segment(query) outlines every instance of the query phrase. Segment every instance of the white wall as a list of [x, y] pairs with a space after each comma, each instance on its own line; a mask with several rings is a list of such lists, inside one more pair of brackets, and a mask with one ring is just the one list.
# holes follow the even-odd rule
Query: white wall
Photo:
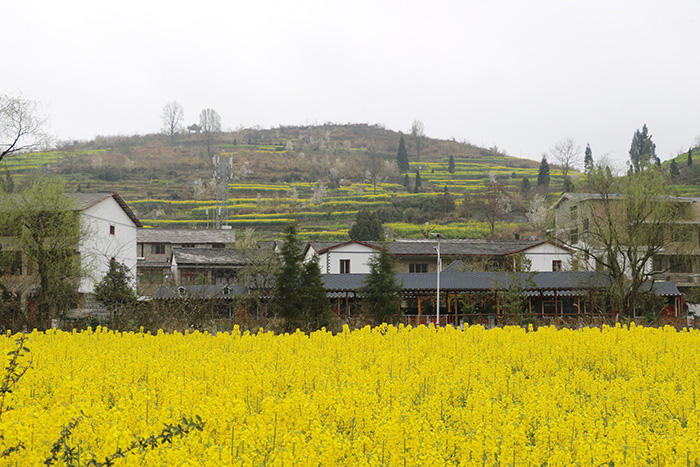
[[[137, 256], [136, 239], [137, 227], [116, 201], [111, 197], [83, 211], [81, 217], [82, 225], [85, 230], [85, 235], [79, 246], [81, 257], [81, 265], [85, 272], [85, 276], [81, 283], [79, 290], [82, 293], [92, 293], [96, 283], [100, 281], [109, 270], [109, 264], [111, 257], [127, 266], [130, 270], [133, 281], [131, 285], [135, 285]], [[110, 226], [114, 226], [114, 235], [110, 234]]]
[[531, 271], [542, 272], [552, 271], [552, 262], [559, 259], [562, 263], [562, 270], [566, 270], [568, 266], [570, 266], [572, 256], [571, 253], [564, 249], [549, 243], [544, 243], [528, 249], [524, 253], [526, 258], [531, 261]]
[[[364, 245], [353, 243], [340, 246], [327, 251], [320, 255], [319, 254], [321, 274], [340, 274], [340, 259], [350, 259], [350, 273], [356, 273], [365, 274], [370, 272], [370, 268], [368, 262], [372, 255], [377, 253], [377, 250]], [[306, 256], [305, 261], [310, 260], [315, 252], [311, 247]]]

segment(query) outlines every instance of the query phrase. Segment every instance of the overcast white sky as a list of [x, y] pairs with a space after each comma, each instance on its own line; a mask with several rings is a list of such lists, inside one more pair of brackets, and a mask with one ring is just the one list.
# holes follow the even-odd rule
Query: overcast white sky
[[97, 135], [127, 135], [159, 132], [162, 106], [173, 99], [183, 106], [187, 123], [195, 123], [202, 108], [213, 108], [221, 115], [224, 128], [333, 122], [384, 123], [388, 129], [408, 131], [414, 118], [423, 121], [428, 137], [453, 138], [488, 147], [496, 145], [512, 155], [537, 159], [558, 141], [571, 136], [583, 147], [590, 142], [595, 159], [606, 152], [617, 162], [625, 161], [634, 131], [647, 123], [662, 161], [688, 148], [700, 133], [700, 59], [698, 55], [700, 4], [697, 0], [635, 1], [603, 0], [358, 1], [340, 2], [325, 0], [183, 1], [173, 0], [21, 0], [0, 4], [3, 42], [0, 48], [0, 93], [18, 94], [44, 104], [51, 118], [51, 131], [60, 139], [90, 139]]

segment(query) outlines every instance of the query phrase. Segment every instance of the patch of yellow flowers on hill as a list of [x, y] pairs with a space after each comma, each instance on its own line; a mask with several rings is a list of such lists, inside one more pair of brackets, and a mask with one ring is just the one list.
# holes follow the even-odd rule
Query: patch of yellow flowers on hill
[[[84, 332], [32, 332], [26, 341], [32, 366], [3, 403], [12, 408], [1, 413], [1, 451], [22, 441], [26, 449], [0, 460], [0, 465], [42, 465], [67, 422], [80, 419], [68, 442], [84, 459], [105, 457], [139, 436], [145, 437], [184, 417], [201, 416], [205, 428], [174, 440], [172, 444], [127, 456], [115, 465], [310, 466], [367, 465], [374, 466], [515, 465], [580, 466], [698, 465], [700, 461], [700, 431], [697, 388], [700, 382], [700, 331], [668, 328], [609, 327], [574, 330], [503, 328], [408, 328], [383, 326], [333, 334], [322, 331], [309, 334], [275, 335], [271, 333], [163, 333], [121, 333], [100, 329]], [[13, 351], [16, 336], [0, 337], [0, 350]]]

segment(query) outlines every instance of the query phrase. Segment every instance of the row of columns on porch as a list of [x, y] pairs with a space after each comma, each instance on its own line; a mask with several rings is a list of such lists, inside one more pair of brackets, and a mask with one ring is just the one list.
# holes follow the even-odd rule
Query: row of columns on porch
[[[339, 316], [344, 316], [350, 319], [350, 291], [346, 291], [344, 296], [338, 296], [334, 312]], [[458, 315], [460, 300], [460, 296], [465, 294], [445, 293], [445, 298], [447, 305], [447, 315]], [[432, 301], [435, 310], [435, 297], [426, 295], [415, 294], [413, 297], [417, 299], [418, 307], [418, 320], [423, 316], [422, 309], [423, 302], [427, 300]], [[564, 314], [560, 312], [559, 301], [559, 295], [556, 289], [553, 289], [555, 310], [554, 316], [559, 317]], [[502, 315], [500, 298], [498, 293], [494, 293], [496, 304], [496, 315]], [[540, 314], [544, 314], [544, 291], [539, 290], [540, 304]], [[577, 313], [579, 318], [583, 312], [580, 294], [577, 298]], [[532, 296], [528, 296], [528, 311], [532, 314]], [[592, 302], [592, 292], [589, 292], [589, 303]], [[483, 306], [484, 299], [482, 295], [481, 301]], [[353, 291], [353, 298], [357, 297]], [[504, 309], [503, 314], [508, 310]], [[343, 300], [344, 302], [344, 311], [343, 309]]]

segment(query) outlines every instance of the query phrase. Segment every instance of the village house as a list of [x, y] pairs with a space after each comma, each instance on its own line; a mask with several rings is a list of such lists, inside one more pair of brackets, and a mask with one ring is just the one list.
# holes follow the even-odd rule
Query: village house
[[[440, 244], [441, 263], [445, 268], [455, 261], [462, 261], [469, 269], [476, 265], [478, 269], [499, 270], [517, 269], [516, 261], [524, 259], [529, 261], [531, 271], [561, 271], [567, 269], [571, 261], [571, 250], [555, 243], [539, 239], [499, 240], [469, 239], [441, 239]], [[314, 254], [318, 255], [322, 274], [336, 274], [369, 273], [369, 259], [380, 250], [383, 245], [398, 260], [398, 273], [435, 273], [437, 269], [437, 240], [408, 240], [399, 239], [385, 243], [366, 241], [329, 242], [313, 241], [308, 243], [303, 253], [307, 262]]]
[[[75, 285], [79, 298], [72, 313], [78, 313], [91, 305], [91, 297], [97, 284], [109, 270], [110, 261], [114, 260], [125, 265], [132, 275], [136, 275], [136, 244], [137, 230], [143, 226], [134, 213], [117, 193], [72, 193], [67, 195], [66, 205], [76, 212], [79, 223], [75, 228], [77, 243], [73, 243], [73, 236], [67, 238], [63, 242], [60, 237], [49, 239], [48, 243], [61, 250], [51, 252], [56, 258], [78, 257], [79, 261], [79, 269], [80, 279]], [[12, 301], [15, 311], [22, 309], [27, 311], [31, 324], [35, 302], [34, 298], [39, 284], [39, 269], [17, 240], [22, 226], [4, 225], [2, 230], [5, 236], [0, 239], [0, 289]], [[36, 211], [37, 222], [51, 222], [52, 216], [50, 212]]]
[[[109, 262], [113, 259], [123, 264], [135, 275], [136, 271], [136, 231], [143, 226], [134, 213], [117, 193], [72, 193], [67, 195], [78, 213], [81, 225], [82, 234], [78, 245], [73, 245], [80, 258], [80, 268], [83, 275], [79, 285], [79, 292], [85, 294], [93, 293], [96, 283], [102, 279], [109, 269]], [[3, 258], [4, 270], [6, 280], [11, 280], [11, 276], [20, 276], [31, 282], [33, 267], [23, 253], [14, 247], [10, 236], [0, 242], [4, 248], [0, 254]]]
[[[646, 271], [654, 280], [674, 282], [680, 290], [686, 292], [690, 288], [700, 285], [700, 198], [686, 197], [669, 197], [663, 197], [662, 202], [675, 204], [684, 214], [670, 223], [664, 231], [670, 241], [646, 264]], [[594, 251], [598, 248], [591, 233], [593, 226], [593, 218], [597, 210], [603, 209], [603, 200], [601, 194], [583, 193], [564, 193], [553, 206], [555, 221], [555, 235], [559, 241], [576, 249]], [[602, 270], [603, 266], [584, 254], [579, 254], [576, 261], [581, 269]], [[612, 194], [607, 197], [613, 202], [622, 199], [620, 195]]]
[[[224, 258], [231, 255], [224, 251], [235, 244], [235, 231], [231, 229], [203, 230], [183, 229], [141, 229], [138, 233], [136, 249], [138, 258], [137, 273], [138, 280], [140, 285], [162, 285], [168, 278], [174, 283], [181, 283], [190, 284], [199, 275], [212, 276], [212, 272], [206, 267], [221, 269], [225, 262]], [[183, 268], [179, 271], [184, 273], [184, 278], [179, 277], [173, 269], [173, 261], [175, 253], [178, 249], [181, 253], [179, 257]]]

